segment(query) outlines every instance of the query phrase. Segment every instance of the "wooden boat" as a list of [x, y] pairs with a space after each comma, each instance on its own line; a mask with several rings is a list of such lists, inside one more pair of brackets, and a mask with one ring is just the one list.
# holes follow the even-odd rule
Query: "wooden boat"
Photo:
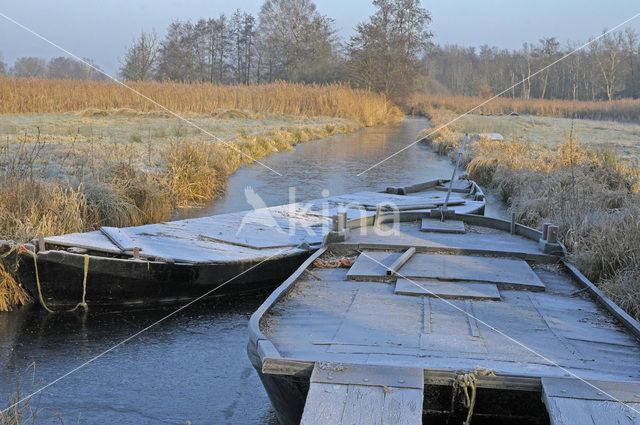
[[373, 223], [373, 218], [348, 221], [349, 235], [345, 241], [327, 245], [314, 253], [264, 303], [250, 318], [248, 354], [263, 383], [281, 424], [459, 424], [472, 419], [474, 424], [640, 424], [640, 325], [608, 299], [564, 258], [564, 248], [549, 235], [515, 223], [487, 217], [459, 214], [443, 223], [422, 212], [405, 212], [394, 228], [388, 215]]
[[[44, 246], [38, 241], [19, 254], [18, 278], [28, 291], [50, 309], [57, 310], [72, 307], [83, 300], [89, 305], [144, 305], [192, 299], [212, 291], [213, 297], [255, 290], [279, 283], [290, 274], [313, 252], [318, 249], [326, 233], [331, 229], [332, 219], [339, 211], [346, 211], [348, 218], [374, 215], [378, 206], [384, 211], [392, 207], [402, 210], [422, 210], [437, 207], [444, 202], [447, 180], [436, 180], [402, 188], [389, 188], [382, 192], [362, 192], [285, 205], [199, 218], [124, 228], [103, 227], [98, 231], [43, 238]], [[479, 214], [484, 212], [485, 202], [482, 190], [473, 182], [461, 179], [456, 181], [450, 204], [455, 211]], [[0, 255], [14, 248], [12, 243], [0, 243]], [[32, 252], [36, 255], [37, 272], [34, 264]]]

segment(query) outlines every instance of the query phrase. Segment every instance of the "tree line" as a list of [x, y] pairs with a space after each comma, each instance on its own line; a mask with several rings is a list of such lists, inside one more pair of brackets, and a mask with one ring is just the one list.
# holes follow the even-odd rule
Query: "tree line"
[[511, 51], [485, 45], [477, 49], [451, 45], [440, 46], [432, 45], [426, 54], [423, 63], [428, 79], [425, 83], [429, 90], [444, 93], [487, 96], [503, 92], [513, 86], [504, 96], [527, 99], [535, 98], [579, 100], [612, 100], [618, 98], [638, 98], [640, 94], [640, 37], [634, 29], [628, 28], [621, 32], [604, 33], [583, 49], [577, 50], [582, 44], [568, 42], [563, 48], [555, 37], [544, 38], [535, 43], [525, 43], [521, 49]]
[[[616, 98], [640, 96], [640, 45], [638, 33], [631, 29], [602, 36], [585, 48], [570, 54], [580, 45], [570, 42], [562, 47], [556, 37], [544, 38], [534, 43], [525, 43], [520, 49], [510, 50], [487, 46], [477, 48], [434, 44], [429, 27], [431, 15], [417, 0], [373, 0], [374, 14], [356, 26], [350, 39], [340, 39], [333, 19], [318, 12], [313, 0], [265, 0], [256, 16], [238, 9], [230, 17], [224, 14], [196, 21], [174, 21], [161, 37], [155, 31], [143, 32], [133, 40], [120, 60], [119, 79], [134, 81], [146, 80], [240, 84], [266, 83], [278, 80], [309, 83], [347, 82], [353, 86], [380, 92], [398, 100], [410, 92], [422, 91], [434, 93], [488, 96], [509, 89], [504, 95], [509, 97], [587, 100], [611, 100]], [[10, 69], [0, 59], [0, 73], [9, 73], [16, 76], [62, 78], [102, 78], [97, 72], [74, 60], [60, 57], [47, 62], [37, 58], [20, 58]]]
[[265, 0], [256, 17], [239, 9], [229, 17], [223, 14], [215, 18], [201, 19], [194, 23], [177, 21], [173, 22], [161, 40], [155, 32], [143, 33], [132, 43], [121, 62], [120, 75], [125, 80], [172, 80], [226, 84], [262, 83], [283, 80], [292, 82], [319, 83], [346, 81], [357, 87], [362, 87], [392, 95], [407, 91], [419, 73], [420, 66], [432, 35], [427, 29], [431, 19], [429, 12], [420, 6], [419, 0], [374, 0], [375, 14], [354, 28], [354, 35], [348, 40], [339, 39], [333, 19], [318, 12], [315, 4], [310, 0]]
[[[85, 80], [89, 79], [94, 80], [106, 80], [107, 78], [103, 74], [84, 63], [75, 59], [64, 57], [57, 57], [47, 60], [36, 57], [22, 57], [17, 59], [11, 67], [4, 63], [0, 52], [0, 75], [11, 75], [16, 77], [35, 78], [77, 79]], [[83, 60], [90, 64], [95, 68], [100, 69], [91, 59], [85, 58]]]
[[[347, 40], [339, 39], [333, 19], [320, 13], [312, 0], [265, 0], [256, 17], [239, 9], [230, 16], [224, 15], [196, 21], [173, 21], [163, 36], [159, 36], [155, 31], [143, 32], [133, 40], [120, 60], [119, 79], [133, 81], [156, 80], [160, 81], [203, 82], [218, 84], [240, 84], [265, 83], [281, 80], [292, 82], [315, 83], [346, 82], [354, 86], [382, 92], [391, 97], [409, 92], [420, 74], [421, 62], [432, 35], [427, 29], [431, 20], [429, 12], [420, 6], [420, 0], [372, 0], [376, 12], [354, 29], [354, 35]], [[69, 58], [63, 71], [39, 58], [19, 58], [11, 69], [0, 61], [0, 71], [17, 77], [98, 78], [93, 73], [83, 74], [71, 65], [79, 65]]]

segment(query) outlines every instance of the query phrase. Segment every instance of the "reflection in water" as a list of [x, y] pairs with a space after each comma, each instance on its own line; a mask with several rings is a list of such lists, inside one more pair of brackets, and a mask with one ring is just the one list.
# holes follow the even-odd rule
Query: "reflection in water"
[[[147, 423], [268, 424], [277, 423], [266, 395], [246, 356], [247, 322], [251, 314], [268, 294], [263, 294], [258, 298], [247, 298], [216, 305], [197, 304], [179, 313], [47, 389], [40, 400], [40, 420], [49, 417], [49, 409], [60, 414], [66, 424]], [[206, 215], [248, 209], [244, 194], [245, 187], [251, 186], [269, 206], [289, 202], [289, 187], [295, 187], [297, 201], [321, 197], [326, 189], [333, 195], [365, 190], [381, 190], [387, 186], [413, 183], [450, 175], [452, 169], [449, 160], [440, 158], [421, 145], [416, 145], [361, 176], [357, 174], [415, 140], [418, 133], [429, 124], [425, 119], [411, 119], [403, 122], [302, 144], [293, 150], [268, 157], [263, 161], [284, 175], [279, 176], [258, 165], [245, 167], [231, 177], [226, 195], [206, 208], [189, 212], [193, 215]], [[15, 389], [15, 377], [35, 362], [35, 376], [46, 384], [166, 315], [171, 309], [164, 310], [109, 312], [90, 311], [87, 315], [69, 314], [49, 315], [40, 311], [23, 311], [0, 315], [0, 365], [3, 369], [0, 388], [0, 403], [4, 402]], [[22, 392], [35, 388], [25, 384]]]

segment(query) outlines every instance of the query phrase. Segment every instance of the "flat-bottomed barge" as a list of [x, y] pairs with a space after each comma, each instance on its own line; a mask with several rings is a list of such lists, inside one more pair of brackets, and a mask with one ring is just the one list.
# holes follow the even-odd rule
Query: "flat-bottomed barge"
[[640, 424], [640, 327], [565, 260], [563, 246], [531, 228], [502, 220], [459, 213], [444, 223], [425, 212], [401, 213], [399, 223], [387, 216], [348, 221], [346, 240], [323, 246], [268, 298], [250, 319], [249, 358], [258, 372], [282, 425], [305, 424], [461, 424], [471, 419], [474, 424]]

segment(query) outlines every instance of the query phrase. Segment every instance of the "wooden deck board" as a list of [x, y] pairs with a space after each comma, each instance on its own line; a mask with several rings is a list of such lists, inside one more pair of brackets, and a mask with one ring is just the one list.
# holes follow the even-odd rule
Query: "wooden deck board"
[[466, 233], [465, 225], [463, 221], [457, 220], [448, 220], [443, 222], [438, 219], [428, 218], [423, 218], [421, 222], [421, 226], [420, 230], [423, 232], [452, 233]]
[[468, 256], [429, 254], [423, 254], [413, 255], [399, 270], [398, 276], [409, 278], [430, 278], [442, 280], [451, 280], [480, 281], [510, 285], [517, 285], [540, 289], [544, 289], [544, 285], [526, 261], [515, 259]]
[[310, 386], [301, 421], [301, 425], [343, 425], [381, 425], [385, 424], [418, 425], [422, 423], [422, 407], [424, 380], [422, 369], [390, 367], [367, 365], [355, 365], [332, 363], [316, 363], [312, 373]]
[[500, 300], [500, 294], [495, 284], [464, 282], [445, 282], [437, 280], [417, 280], [397, 279], [394, 293], [401, 295], [423, 296], [450, 299], [477, 299]]
[[402, 252], [387, 252], [363, 251], [358, 257], [356, 261], [347, 273], [347, 278], [354, 280], [366, 280], [374, 278], [387, 279], [387, 268], [393, 264], [402, 254]]
[[527, 256], [538, 257], [543, 256], [538, 247], [537, 242], [501, 232], [484, 234], [479, 232], [477, 226], [470, 226], [466, 234], [447, 234], [427, 232], [420, 232], [420, 223], [402, 223], [395, 227], [385, 224], [381, 225], [382, 234], [371, 233], [371, 229], [353, 229], [345, 244], [356, 245], [366, 249], [370, 247], [379, 246], [397, 247], [404, 248], [412, 246], [419, 248], [436, 250], [443, 249], [455, 250], [462, 252], [490, 252], [495, 255], [499, 254], [517, 257]]
[[547, 407], [552, 425], [612, 424], [621, 425], [630, 425], [640, 423], [640, 382], [602, 381], [589, 381], [589, 385], [579, 379], [549, 378], [542, 378], [543, 399]]

